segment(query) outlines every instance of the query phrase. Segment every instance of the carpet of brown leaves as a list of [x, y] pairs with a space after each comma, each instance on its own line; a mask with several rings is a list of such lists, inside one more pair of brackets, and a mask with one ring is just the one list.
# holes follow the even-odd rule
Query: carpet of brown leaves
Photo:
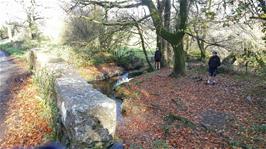
[[[266, 123], [266, 108], [261, 106], [255, 101], [260, 98], [264, 98], [257, 94], [252, 95], [252, 101], [248, 102], [245, 98], [249, 95], [248, 91], [257, 86], [264, 85], [262, 81], [253, 78], [249, 80], [240, 80], [227, 74], [218, 75], [218, 84], [214, 85], [206, 85], [206, 74], [200, 73], [190, 72], [185, 76], [174, 78], [169, 77], [171, 70], [166, 68], [161, 70], [135, 78], [124, 88], [139, 96], [127, 96], [124, 100], [123, 104], [125, 111], [125, 115], [124, 119], [117, 128], [118, 137], [122, 139], [126, 148], [137, 146], [145, 149], [156, 148], [156, 144], [160, 140], [170, 148], [230, 148], [233, 146], [243, 147], [266, 148], [266, 136], [265, 131], [259, 132], [252, 131], [252, 126], [257, 125], [261, 125]], [[202, 113], [209, 109], [225, 113], [229, 113], [234, 116], [235, 121], [227, 125], [225, 130], [221, 131], [213, 130], [208, 130], [201, 125]], [[165, 118], [168, 114], [172, 114], [184, 117], [196, 125], [195, 128], [188, 127], [178, 121], [171, 124], [166, 123]], [[177, 99], [182, 101], [182, 105], [178, 106], [175, 102]]]
[[22, 82], [17, 82], [13, 86], [11, 99], [9, 100], [7, 113], [6, 114], [5, 127], [6, 129], [5, 136], [0, 142], [0, 148], [6, 149], [10, 148], [19, 147], [23, 147], [27, 148], [45, 143], [46, 140], [52, 131], [50, 124], [49, 113], [47, 116], [47, 110], [46, 106], [42, 100], [38, 96], [37, 88], [34, 86], [31, 78], [25, 78]]

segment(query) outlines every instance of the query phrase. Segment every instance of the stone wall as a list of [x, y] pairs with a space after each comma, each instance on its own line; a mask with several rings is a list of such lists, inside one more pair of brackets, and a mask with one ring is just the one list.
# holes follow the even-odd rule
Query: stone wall
[[46, 69], [51, 72], [55, 73], [56, 78], [55, 83], [55, 90], [57, 97], [57, 106], [60, 112], [60, 117], [62, 125], [62, 134], [64, 142], [63, 143], [72, 149], [81, 149], [92, 148], [96, 147], [105, 148], [112, 144], [112, 135], [114, 134], [116, 125], [116, 103], [105, 95], [95, 89], [76, 73], [74, 67], [67, 64], [61, 59], [55, 57], [48, 53], [43, 50], [38, 49], [34, 49], [32, 53], [35, 60], [33, 61], [37, 64], [34, 64], [36, 71], [39, 69]]

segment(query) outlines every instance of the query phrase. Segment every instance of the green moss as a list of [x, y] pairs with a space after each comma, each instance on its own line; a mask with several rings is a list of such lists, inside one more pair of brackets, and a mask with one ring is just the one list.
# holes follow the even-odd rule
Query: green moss
[[155, 149], [168, 149], [169, 148], [167, 142], [164, 140], [157, 140], [153, 141], [153, 143], [152, 148]]
[[266, 124], [261, 124], [263, 125], [253, 125], [252, 129], [257, 132], [262, 133], [266, 133]]
[[142, 145], [136, 144], [130, 144], [130, 145], [129, 149], [143, 149]]

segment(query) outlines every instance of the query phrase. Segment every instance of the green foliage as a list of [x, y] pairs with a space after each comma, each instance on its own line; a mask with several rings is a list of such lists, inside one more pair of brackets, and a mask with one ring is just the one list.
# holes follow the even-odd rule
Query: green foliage
[[106, 63], [110, 63], [114, 61], [113, 58], [112, 54], [106, 51], [102, 51], [97, 49], [91, 49], [87, 48], [83, 47], [85, 48], [74, 48], [71, 50], [72, 56], [72, 57], [71, 61], [77, 65], [78, 66], [85, 66], [94, 65], [98, 65]]
[[164, 137], [165, 136], [169, 135], [170, 131], [170, 129], [173, 127], [170, 125], [166, 124], [162, 126], [162, 129], [164, 133]]
[[262, 57], [261, 56], [261, 55], [251, 51], [248, 51], [243, 54], [238, 56], [238, 62], [240, 63], [240, 67], [241, 66], [249, 67], [245, 69], [247, 69], [247, 71], [249, 71], [248, 69], [249, 68], [254, 69], [262, 70], [262, 74], [263, 72], [263, 70], [265, 66], [265, 63]]
[[24, 55], [27, 51], [28, 50], [38, 45], [38, 41], [34, 41], [27, 40], [23, 41], [15, 41], [17, 42], [8, 43], [0, 45], [0, 49], [5, 51], [9, 54], [18, 58], [23, 58]]
[[155, 140], [153, 143], [153, 147], [151, 148], [156, 149], [168, 149], [169, 148], [167, 142], [164, 140]]
[[211, 20], [215, 19], [216, 13], [211, 11], [206, 11], [208, 12], [205, 12], [206, 17]]
[[42, 98], [46, 100], [46, 103], [52, 103], [54, 99], [55, 95], [54, 87], [55, 75], [54, 73], [50, 73], [47, 69], [42, 69], [35, 71], [33, 79], [34, 83], [38, 86], [40, 94], [41, 94]]
[[196, 49], [195, 49], [188, 51], [186, 57], [187, 61], [200, 61], [201, 59], [201, 55], [200, 50]]
[[114, 50], [111, 51], [115, 62], [120, 66], [125, 67], [123, 68], [128, 68], [131, 64], [136, 62], [139, 61], [143, 62], [145, 60], [141, 58], [140, 55], [138, 55], [136, 51], [133, 50], [135, 49], [129, 49], [131, 48], [123, 47], [125, 48], [121, 48]]
[[1, 27], [0, 30], [0, 39], [4, 39], [8, 38], [8, 32], [6, 27]]
[[131, 51], [129, 51], [125, 49], [117, 49], [119, 50], [115, 50], [111, 53], [113, 53], [114, 59], [118, 65], [126, 65], [130, 64], [131, 60], [134, 56], [134, 53]]
[[5, 44], [1, 45], [0, 44], [0, 49], [5, 51], [9, 54], [14, 56], [19, 57], [25, 53], [25, 50], [24, 49], [20, 49], [15, 47], [14, 44], [10, 43]]
[[58, 110], [56, 104], [55, 90], [54, 89], [55, 75], [54, 73], [50, 73], [47, 69], [43, 69], [39, 70], [34, 73], [33, 80], [34, 84], [38, 87], [38, 90], [40, 94], [42, 101], [46, 108], [45, 112], [41, 114], [44, 116], [50, 117], [51, 121], [51, 124], [53, 129], [53, 133], [49, 136], [46, 137], [50, 139], [51, 140], [56, 140], [57, 138], [57, 133], [58, 127], [57, 123], [58, 117]]
[[266, 133], [266, 124], [261, 124], [263, 125], [254, 125], [252, 128], [254, 131], [262, 133]]
[[78, 66], [86, 66], [91, 65], [90, 61], [93, 55], [93, 52], [90, 50], [86, 48], [74, 48], [70, 49], [70, 52], [72, 56], [72, 59], [69, 59], [70, 62], [73, 63]]
[[230, 139], [229, 144], [233, 149], [237, 149], [241, 148], [246, 149], [251, 149], [253, 148], [248, 145], [244, 144], [239, 141], [235, 140], [231, 140]]
[[131, 144], [129, 149], [143, 149], [142, 145], [135, 144]]
[[99, 52], [95, 54], [94, 54], [91, 60], [91, 63], [95, 65], [101, 65], [99, 64], [109, 63], [113, 62], [113, 57], [110, 53], [106, 52]]
[[230, 141], [229, 142], [230, 146], [235, 149], [236, 148], [238, 148], [239, 147], [241, 143], [238, 141], [232, 140]]

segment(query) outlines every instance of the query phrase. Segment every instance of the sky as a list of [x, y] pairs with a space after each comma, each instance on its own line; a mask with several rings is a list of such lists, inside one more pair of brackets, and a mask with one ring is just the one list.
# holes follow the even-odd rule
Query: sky
[[[40, 7], [38, 7], [39, 15], [44, 18], [42, 21], [43, 23], [41, 27], [41, 31], [45, 33], [47, 35], [52, 37], [57, 38], [62, 30], [65, 17], [65, 14], [61, 6], [60, 0], [35, 0], [37, 4], [40, 4]], [[20, 23], [26, 20], [26, 15], [22, 4], [15, 1], [22, 1], [27, 5], [29, 5], [30, 0], [0, 0], [0, 26], [2, 26], [9, 22], [20, 22]]]
[[10, 21], [13, 20], [19, 20], [24, 17], [24, 14], [20, 12], [23, 12], [22, 6], [21, 8], [15, 1], [11, 0], [0, 0], [0, 11], [1, 9], [0, 18], [0, 26], [5, 24], [5, 23]]

